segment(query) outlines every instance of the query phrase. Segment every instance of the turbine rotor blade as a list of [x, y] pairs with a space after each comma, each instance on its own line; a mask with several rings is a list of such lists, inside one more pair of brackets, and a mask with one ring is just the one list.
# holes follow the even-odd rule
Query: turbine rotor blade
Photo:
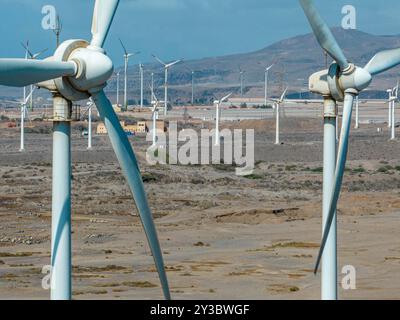
[[364, 68], [366, 70], [372, 75], [376, 75], [383, 72], [388, 70], [400, 64], [400, 48], [397, 49], [385, 50], [378, 53], [372, 58]]
[[342, 71], [348, 68], [349, 64], [342, 50], [338, 44], [329, 27], [322, 18], [314, 5], [313, 0], [299, 0], [302, 7], [307, 17], [315, 35], [320, 45], [340, 66]]
[[126, 56], [128, 56], [128, 53], [125, 46], [124, 45], [121, 39], [119, 38], [120, 43]]
[[74, 76], [77, 71], [77, 65], [73, 62], [59, 62], [47, 60], [38, 60], [16, 59], [0, 59], [0, 85], [19, 87], [21, 87], [65, 76]]
[[159, 58], [153, 54], [152, 57], [156, 59], [159, 63], [165, 66], [168, 65]]
[[160, 279], [164, 295], [168, 301], [170, 297], [169, 287], [164, 264], [162, 253], [158, 239], [155, 226], [148, 202], [137, 160], [131, 145], [110, 102], [103, 91], [92, 94], [93, 99], [99, 112], [101, 118], [107, 129], [110, 140], [122, 169], [129, 185], [137, 207], [153, 256]]
[[349, 139], [352, 117], [352, 113], [354, 98], [355, 98], [353, 94], [346, 93], [345, 98], [343, 110], [342, 126], [340, 140], [338, 150], [337, 166], [336, 171], [333, 192], [330, 202], [330, 207], [327, 220], [324, 228], [322, 241], [314, 271], [315, 275], [317, 273], [330, 232], [331, 227], [334, 219], [341, 190], [344, 173], [347, 159]]
[[92, 25], [92, 36], [91, 45], [97, 47], [103, 47], [105, 41], [112, 23], [113, 19], [119, 3], [119, 0], [96, 0], [94, 10]]
[[281, 102], [283, 102], [284, 99], [288, 90], [288, 88], [286, 88], [281, 97], [279, 100]]

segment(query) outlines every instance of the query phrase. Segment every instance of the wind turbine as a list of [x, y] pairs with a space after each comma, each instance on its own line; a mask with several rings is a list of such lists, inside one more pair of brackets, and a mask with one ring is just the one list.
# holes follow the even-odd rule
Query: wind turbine
[[[337, 299], [337, 254], [336, 231], [336, 214], [337, 204], [340, 194], [346, 162], [351, 124], [351, 118], [354, 100], [358, 95], [370, 85], [372, 77], [394, 67], [400, 63], [400, 49], [387, 50], [379, 52], [369, 61], [365, 67], [358, 67], [348, 61], [329, 28], [318, 12], [312, 0], [299, 0], [320, 45], [334, 60], [329, 69], [318, 72], [311, 76], [309, 81], [310, 91], [320, 94], [324, 97], [324, 170], [323, 205], [323, 232], [322, 241], [315, 268], [316, 274], [322, 258], [322, 299], [329, 300]], [[335, 119], [337, 115], [337, 102], [344, 102], [342, 127], [337, 157], [337, 165], [335, 170], [336, 147], [335, 138]]]
[[116, 98], [117, 102], [116, 100], [117, 107], [119, 107], [119, 100], [120, 96], [119, 93], [120, 89], [119, 91], [120, 83], [120, 72], [119, 70], [116, 74], [117, 80], [117, 100]]
[[232, 94], [231, 92], [230, 94], [226, 96], [219, 100], [215, 100], [214, 103], [214, 104], [216, 107], [216, 120], [215, 139], [215, 146], [219, 146], [220, 144], [220, 132], [219, 128], [220, 116], [220, 107], [223, 102], [227, 101]]
[[181, 59], [174, 61], [170, 63], [166, 63], [164, 62], [159, 58], [153, 54], [152, 56], [162, 65], [164, 66], [165, 76], [165, 80], [164, 87], [165, 91], [164, 96], [164, 114], [165, 118], [167, 116], [168, 102], [168, 73], [170, 68], [175, 65], [182, 61], [184, 59]]
[[143, 94], [143, 90], [144, 72], [144, 67], [142, 63], [140, 63], [139, 66], [140, 85], [140, 110], [144, 109], [143, 108], [143, 101], [144, 97]]
[[195, 71], [189, 68], [188, 69], [191, 73], [191, 105], [194, 106], [194, 85]]
[[[29, 42], [28, 40], [26, 44], [22, 43], [21, 44], [24, 49], [25, 49], [26, 53], [25, 57], [26, 57], [27, 60], [29, 55], [29, 59], [35, 60], [36, 59], [41, 55], [49, 49], [45, 49], [35, 54], [32, 53], [29, 48]], [[30, 110], [33, 110], [33, 94], [32, 94], [30, 96]], [[31, 94], [33, 91], [33, 85], [30, 85], [30, 90]], [[24, 90], [24, 96], [26, 95], [26, 92]], [[26, 90], [25, 88], [23, 89]]]
[[240, 79], [240, 94], [242, 98], [243, 96], [243, 92], [244, 92], [243, 88], [244, 80], [244, 75], [245, 71], [242, 70], [240, 66], [239, 65]]
[[25, 151], [25, 140], [24, 136], [25, 126], [25, 117], [27, 110], [26, 106], [31, 97], [32, 96], [35, 89], [33, 89], [30, 93], [21, 103], [21, 109], [20, 128], [20, 150], [18, 151], [22, 152]]
[[92, 26], [92, 38], [90, 43], [84, 40], [69, 40], [62, 43], [55, 52], [53, 56], [44, 60], [0, 59], [0, 85], [20, 87], [36, 83], [39, 87], [50, 90], [53, 96], [53, 177], [52, 200], [52, 251], [51, 258], [52, 272], [51, 299], [66, 300], [71, 299], [71, 164], [71, 124], [72, 102], [92, 98], [107, 129], [110, 140], [134, 198], [152, 253], [160, 278], [165, 298], [170, 299], [169, 288], [162, 255], [153, 219], [144, 188], [139, 166], [136, 157], [129, 141], [110, 102], [103, 91], [113, 73], [113, 64], [110, 58], [106, 56], [103, 46], [112, 23], [118, 5], [120, 0], [96, 0]]
[[276, 137], [275, 144], [278, 145], [280, 144], [280, 108], [281, 104], [285, 101], [285, 98], [288, 88], [286, 88], [279, 99], [272, 99], [272, 102], [273, 100], [275, 106], [276, 124]]
[[391, 123], [391, 140], [395, 140], [395, 130], [396, 126], [395, 115], [395, 105], [398, 98], [399, 84], [399, 82], [398, 82], [396, 87], [393, 88], [391, 94]]
[[159, 102], [156, 96], [152, 87], [150, 87], [152, 96], [152, 102], [151, 100], [152, 108], [152, 126], [153, 124], [152, 133], [152, 145], [153, 147], [156, 146], [157, 140], [156, 142], [157, 136], [157, 128], [158, 110]]
[[273, 63], [272, 65], [269, 65], [271, 66], [265, 68], [265, 87], [264, 85], [265, 93], [265, 100], [264, 105], [267, 106], [268, 98], [268, 84], [269, 72], [274, 65]]
[[392, 110], [391, 112], [392, 106], [392, 93], [393, 89], [389, 89], [385, 91], [388, 93], [388, 128], [391, 128], [392, 124]]
[[[128, 70], [129, 58], [139, 54], [141, 53], [138, 51], [134, 53], [128, 53], [128, 52], [124, 44], [120, 38], [119, 40], [124, 52], [124, 98], [124, 104], [122, 109], [125, 111], [127, 111], [128, 105], [127, 97], [128, 83]], [[114, 1], [116, 0], [112, 0]]]

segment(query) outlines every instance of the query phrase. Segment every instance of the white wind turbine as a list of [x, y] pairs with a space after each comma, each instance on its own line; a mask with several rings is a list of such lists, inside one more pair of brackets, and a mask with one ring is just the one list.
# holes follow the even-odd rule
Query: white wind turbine
[[242, 98], [244, 93], [244, 87], [243, 89], [244, 83], [244, 75], [245, 71], [242, 70], [240, 66], [239, 65], [240, 79], [240, 94]]
[[27, 111], [27, 107], [26, 109], [27, 104], [34, 92], [35, 88], [33, 88], [29, 95], [21, 102], [21, 107], [20, 126], [20, 147], [19, 151], [21, 152], [25, 151], [25, 133], [24, 135], [25, 129], [25, 118]]
[[220, 131], [219, 127], [220, 117], [220, 108], [222, 103], [228, 100], [232, 93], [230, 93], [230, 94], [226, 96], [219, 100], [215, 100], [214, 103], [214, 104], [216, 108], [216, 120], [215, 139], [215, 146], [219, 146], [220, 144]]
[[396, 126], [395, 113], [395, 109], [396, 101], [398, 100], [399, 82], [398, 82], [396, 87], [394, 87], [391, 91], [390, 103], [391, 105], [391, 140], [395, 140], [395, 132]]
[[140, 87], [140, 110], [144, 109], [143, 108], [144, 92], [143, 94], [144, 88], [144, 82], [143, 84], [144, 78], [144, 66], [141, 62], [139, 65]]
[[276, 119], [276, 135], [275, 144], [278, 145], [280, 144], [280, 108], [281, 104], [285, 102], [285, 98], [288, 88], [286, 88], [279, 99], [272, 99], [270, 100], [274, 102], [274, 107]]
[[[26, 44], [22, 43], [21, 44], [22, 46], [25, 50], [25, 59], [30, 59], [34, 60], [41, 56], [42, 54], [48, 50], [49, 49], [45, 49], [35, 54], [32, 53], [29, 48], [29, 42], [28, 40]], [[33, 110], [33, 94], [32, 94], [30, 96], [30, 109]], [[33, 85], [30, 85], [30, 90], [31, 94], [33, 91]], [[24, 98], [26, 94], [26, 89], [24, 86]]]
[[165, 77], [164, 88], [165, 92], [164, 93], [164, 114], [165, 118], [167, 116], [168, 108], [168, 73], [170, 68], [175, 65], [181, 62], [184, 59], [181, 59], [174, 61], [170, 63], [166, 63], [161, 60], [161, 59], [154, 55], [152, 55], [160, 64], [164, 66]]
[[152, 101], [151, 99], [152, 109], [152, 145], [153, 147], [156, 146], [157, 140], [157, 127], [158, 111], [159, 101], [154, 93], [152, 86], [151, 89]]
[[194, 106], [194, 88], [195, 82], [194, 84], [195, 80], [195, 71], [189, 68], [188, 69], [191, 73], [191, 105]]
[[391, 128], [392, 122], [392, 110], [391, 112], [392, 106], [392, 93], [393, 89], [389, 89], [385, 91], [388, 93], [388, 124], [388, 128]]
[[122, 109], [125, 111], [127, 111], [128, 105], [127, 97], [128, 85], [128, 66], [130, 57], [140, 54], [140, 52], [138, 51], [134, 53], [128, 53], [128, 52], [124, 44], [120, 38], [119, 40], [124, 52], [123, 57], [124, 55], [124, 104]]
[[[336, 226], [337, 222], [336, 211], [345, 169], [351, 124], [353, 104], [355, 97], [368, 87], [374, 76], [392, 68], [400, 63], [400, 49], [387, 50], [377, 53], [368, 63], [365, 67], [358, 67], [348, 61], [329, 28], [318, 12], [312, 0], [299, 0], [320, 45], [334, 60], [329, 69], [318, 72], [311, 76], [309, 81], [310, 91], [323, 95], [324, 101], [324, 166], [323, 201], [323, 232], [322, 241], [315, 268], [316, 274], [322, 258], [322, 288], [321, 292], [323, 300], [332, 300], [337, 299], [337, 257]], [[336, 158], [335, 121], [337, 114], [337, 102], [344, 102], [343, 117], [340, 140], [338, 147], [338, 153]]]
[[117, 91], [116, 96], [117, 94], [116, 101], [116, 102], [118, 108], [120, 104], [119, 103], [120, 93], [119, 95], [120, 91], [119, 93], [120, 89], [119, 91], [120, 85], [120, 71], [119, 70], [116, 74], [117, 80], [116, 88], [117, 86]]
[[92, 98], [105, 125], [118, 160], [129, 185], [148, 240], [160, 279], [165, 298], [170, 299], [169, 288], [162, 255], [153, 219], [144, 188], [138, 163], [130, 143], [110, 102], [103, 91], [113, 73], [113, 64], [110, 58], [106, 56], [103, 46], [112, 23], [118, 5], [120, 0], [96, 0], [95, 5], [92, 28], [92, 38], [90, 43], [84, 40], [69, 40], [64, 42], [58, 47], [53, 56], [44, 60], [0, 59], [0, 85], [20, 87], [35, 84], [42, 88], [48, 89], [53, 96], [53, 165], [51, 257], [52, 272], [51, 299], [71, 299], [71, 154], [71, 124], [72, 102]]

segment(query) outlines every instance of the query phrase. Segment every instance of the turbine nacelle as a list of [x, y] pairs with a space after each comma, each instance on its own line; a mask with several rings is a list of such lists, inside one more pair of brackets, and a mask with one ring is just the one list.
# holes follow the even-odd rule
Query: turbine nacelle
[[364, 69], [351, 64], [349, 66], [346, 70], [342, 72], [339, 65], [335, 63], [333, 63], [328, 70], [325, 70], [314, 73], [309, 80], [309, 88], [311, 92], [319, 94], [326, 97], [328, 96], [339, 102], [343, 102], [344, 100], [345, 93], [359, 94], [360, 92], [368, 87], [372, 80], [372, 75]]

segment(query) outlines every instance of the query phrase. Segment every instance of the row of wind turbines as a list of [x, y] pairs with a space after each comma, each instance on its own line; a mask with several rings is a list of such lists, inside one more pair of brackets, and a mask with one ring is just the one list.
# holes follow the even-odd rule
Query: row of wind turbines
[[[111, 143], [129, 186], [144, 228], [159, 276], [165, 299], [171, 298], [163, 257], [152, 215], [144, 188], [139, 165], [131, 145], [110, 102], [104, 92], [108, 80], [112, 77], [114, 69], [111, 59], [107, 57], [103, 47], [120, 0], [96, 0], [93, 17], [91, 40], [68, 40], [60, 44], [52, 56], [44, 60], [32, 59], [0, 59], [0, 85], [23, 87], [34, 85], [50, 91], [53, 97], [53, 162], [51, 257], [52, 274], [51, 298], [58, 300], [71, 299], [72, 278], [71, 205], [71, 115], [72, 102], [90, 99], [89, 109], [95, 104], [100, 116], [106, 127]], [[324, 133], [323, 216], [322, 242], [315, 267], [315, 274], [322, 263], [321, 284], [321, 298], [328, 300], [337, 299], [337, 219], [336, 210], [340, 195], [347, 157], [352, 118], [353, 106], [358, 95], [369, 86], [374, 76], [384, 72], [400, 64], [400, 49], [386, 50], [377, 53], [363, 68], [349, 62], [327, 25], [318, 12], [312, 0], [299, 0], [304, 12], [321, 47], [332, 57], [334, 62], [327, 69], [314, 73], [309, 80], [310, 91], [323, 97], [324, 118], [323, 129]], [[342, 127], [338, 147], [336, 139], [336, 120], [338, 116], [338, 102], [344, 102]], [[275, 103], [276, 112], [279, 116], [279, 106], [284, 100], [286, 91]], [[159, 103], [152, 90], [153, 111], [155, 115]], [[162, 63], [165, 69], [166, 89], [168, 84], [168, 69], [173, 65]], [[220, 106], [229, 96], [216, 101], [218, 116]], [[393, 116], [390, 125], [396, 126]], [[266, 69], [266, 84], [269, 71]], [[31, 96], [27, 96], [24, 102]]]

